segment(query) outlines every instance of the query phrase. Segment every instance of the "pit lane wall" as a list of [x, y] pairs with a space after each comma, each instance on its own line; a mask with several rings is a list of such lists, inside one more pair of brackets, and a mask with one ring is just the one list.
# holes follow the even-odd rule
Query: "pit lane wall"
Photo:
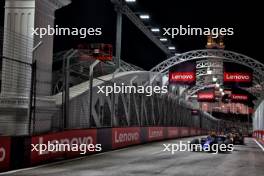
[[253, 132], [253, 137], [257, 140], [263, 145], [264, 145], [264, 130], [257, 130]]
[[[72, 130], [66, 131], [33, 136], [28, 136], [0, 137], [0, 172], [15, 169], [33, 166], [44, 163], [82, 156], [79, 152], [45, 152], [41, 153], [32, 149], [31, 144], [46, 144], [49, 142], [59, 141], [59, 143], [67, 144], [101, 144], [102, 152], [127, 147], [133, 145], [141, 144], [156, 141], [176, 138], [193, 136], [206, 134], [207, 131], [198, 128], [184, 127], [127, 127], [125, 128], [108, 128], [92, 129]], [[85, 154], [91, 154], [99, 152], [95, 150]]]

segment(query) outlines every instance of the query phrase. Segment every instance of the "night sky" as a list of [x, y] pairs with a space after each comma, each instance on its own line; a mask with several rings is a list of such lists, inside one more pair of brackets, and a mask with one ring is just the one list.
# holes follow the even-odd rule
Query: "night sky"
[[[262, 1], [249, 1], [243, 2], [240, 0], [224, 0], [218, 1], [200, 0], [186, 0], [182, 1], [170, 0], [137, 0], [137, 4], [129, 6], [135, 11], [142, 12], [148, 12], [151, 16], [151, 20], [145, 25], [151, 25], [156, 24], [157, 27], [173, 27], [181, 25], [190, 25], [193, 27], [230, 27], [234, 28], [234, 36], [229, 36], [225, 38], [226, 49], [244, 54], [261, 61], [264, 55], [262, 51], [263, 32], [261, 28], [263, 21], [264, 11], [261, 9], [262, 5]], [[103, 35], [98, 37], [89, 36], [85, 39], [81, 39], [77, 37], [55, 37], [54, 52], [64, 50], [78, 45], [78, 43], [91, 43], [98, 42], [115, 44], [115, 29], [116, 17], [113, 5], [109, 0], [73, 0], [72, 4], [57, 11], [55, 23], [62, 27], [102, 27]], [[147, 37], [139, 30], [124, 16], [123, 24], [122, 59], [126, 61], [147, 69], [151, 68], [160, 62], [166, 59], [166, 57], [161, 50], [151, 43]], [[206, 41], [206, 37], [190, 36], [182, 36], [174, 38], [173, 42], [179, 53], [191, 50], [205, 48]], [[1, 0], [1, 15], [0, 13], [1, 26], [3, 26], [3, 0]]]

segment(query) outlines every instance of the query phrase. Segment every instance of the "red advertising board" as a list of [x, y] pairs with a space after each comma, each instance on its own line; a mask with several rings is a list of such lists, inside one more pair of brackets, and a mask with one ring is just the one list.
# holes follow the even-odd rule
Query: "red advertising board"
[[195, 128], [191, 128], [190, 131], [190, 135], [197, 135], [196, 129]]
[[86, 130], [74, 130], [62, 132], [48, 134], [37, 136], [33, 136], [31, 139], [31, 164], [36, 164], [45, 161], [63, 157], [72, 157], [89, 153], [100, 151], [100, 144], [97, 144], [97, 129], [88, 129]]
[[197, 129], [197, 135], [201, 135], [202, 134], [202, 130], [200, 129], [201, 128]]
[[231, 94], [231, 100], [236, 101], [247, 101], [248, 99], [248, 95], [240, 94]]
[[152, 141], [164, 139], [164, 131], [163, 129], [165, 128], [161, 127], [148, 127], [148, 141]]
[[198, 101], [213, 101], [215, 99], [215, 95], [214, 92], [199, 92], [197, 97]]
[[112, 131], [112, 148], [114, 149], [123, 147], [135, 144], [137, 144], [141, 143], [141, 131], [139, 127], [129, 127], [127, 128], [113, 128]]
[[10, 167], [10, 158], [11, 142], [11, 138], [9, 137], [0, 137], [0, 171], [4, 171], [9, 169]]
[[180, 129], [181, 133], [181, 137], [185, 137], [190, 135], [189, 132], [189, 128], [187, 127], [181, 127]]
[[196, 81], [196, 73], [194, 72], [169, 72], [169, 82], [174, 83], [192, 84], [193, 83]]
[[252, 80], [252, 73], [244, 72], [224, 72], [224, 82], [235, 82], [240, 83], [238, 82], [246, 83], [250, 83]]
[[180, 137], [180, 128], [176, 127], [168, 127], [167, 130], [168, 138], [175, 138]]

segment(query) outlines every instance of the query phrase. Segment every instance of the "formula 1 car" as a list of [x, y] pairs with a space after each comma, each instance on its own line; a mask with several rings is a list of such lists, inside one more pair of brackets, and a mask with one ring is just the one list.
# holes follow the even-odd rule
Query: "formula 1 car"
[[218, 135], [214, 135], [210, 136], [205, 137], [207, 138], [194, 139], [191, 141], [189, 146], [192, 152], [193, 151], [204, 151], [217, 153], [224, 152], [229, 152], [233, 151], [233, 144], [231, 139], [229, 139], [229, 137], [221, 135], [217, 136]]
[[244, 143], [244, 136], [240, 133], [235, 133], [232, 135], [233, 143], [234, 144], [238, 144], [243, 145]]
[[244, 143], [244, 135], [242, 133], [242, 129], [236, 128], [232, 127], [234, 128], [232, 128], [229, 130], [230, 132], [226, 134], [232, 141], [234, 145], [238, 144], [243, 145]]

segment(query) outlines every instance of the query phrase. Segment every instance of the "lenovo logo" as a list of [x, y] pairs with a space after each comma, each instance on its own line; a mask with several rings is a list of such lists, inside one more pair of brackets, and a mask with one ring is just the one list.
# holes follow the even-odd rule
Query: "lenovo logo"
[[[39, 155], [48, 154], [51, 152], [52, 153], [68, 151], [72, 151], [71, 147], [73, 147], [73, 146], [77, 148], [77, 147], [82, 145], [83, 144], [87, 145], [89, 144], [93, 144], [94, 139], [90, 136], [85, 136], [87, 137], [74, 137], [69, 139], [69, 138], [54, 139], [50, 141], [46, 142], [44, 142], [44, 138], [43, 137], [39, 137], [38, 139], [38, 143], [36, 144], [31, 144], [32, 148], [31, 152], [32, 151], [37, 151]], [[52, 150], [48, 150], [51, 148], [53, 148]]]
[[168, 136], [171, 137], [178, 136], [179, 134], [179, 129], [174, 128], [176, 129], [170, 128], [168, 128]]
[[160, 137], [163, 137], [163, 130], [150, 130], [149, 128], [149, 136], [150, 140], [152, 138]]
[[225, 72], [224, 75], [224, 81], [227, 82], [251, 82], [252, 78], [252, 74], [250, 73], [239, 73]]
[[189, 132], [188, 129], [182, 129], [181, 132], [181, 136], [187, 136]]
[[201, 100], [210, 100], [214, 99], [214, 93], [210, 92], [206, 92], [208, 93], [198, 93], [198, 99]]
[[185, 82], [186, 80], [186, 82], [190, 81], [194, 81], [195, 79], [195, 73], [193, 72], [170, 72], [169, 79], [170, 77], [170, 81], [180, 81]]
[[138, 141], [139, 139], [139, 133], [137, 132], [133, 132], [129, 133], [131, 132], [125, 133], [119, 133], [115, 131], [114, 136], [115, 136], [114, 140], [115, 138], [115, 143], [119, 143], [128, 142]]
[[5, 148], [1, 147], [0, 150], [0, 162], [3, 162], [5, 160], [6, 156], [6, 152]]
[[233, 94], [231, 96], [232, 101], [233, 100], [246, 100], [244, 101], [248, 100], [248, 96], [247, 95]]

